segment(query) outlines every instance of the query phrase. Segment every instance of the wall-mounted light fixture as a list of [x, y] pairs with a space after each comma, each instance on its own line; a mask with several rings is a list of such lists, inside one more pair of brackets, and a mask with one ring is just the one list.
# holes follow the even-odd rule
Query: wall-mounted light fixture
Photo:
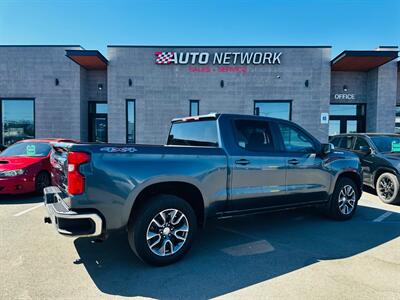
[[305, 80], [305, 84], [304, 82], [305, 87], [307, 87], [308, 89], [309, 85], [309, 80]]
[[224, 80], [221, 80], [220, 83], [220, 87], [223, 88], [224, 86]]
[[346, 92], [348, 91], [348, 89], [347, 85], [343, 85], [343, 91]]
[[103, 84], [98, 84], [98, 89], [99, 91], [103, 90]]
[[57, 78], [55, 78], [55, 86], [58, 86], [59, 84], [59, 79]]
[[131, 87], [133, 82], [132, 83], [132, 79], [130, 77], [128, 81], [128, 86]]

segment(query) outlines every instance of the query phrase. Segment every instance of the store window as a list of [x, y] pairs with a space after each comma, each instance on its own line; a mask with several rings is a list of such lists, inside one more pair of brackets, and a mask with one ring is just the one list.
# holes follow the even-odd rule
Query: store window
[[108, 142], [108, 135], [107, 131], [108, 123], [108, 119], [107, 115], [108, 107], [107, 103], [102, 102], [98, 102], [91, 101], [89, 104], [89, 142]]
[[30, 99], [3, 99], [1, 102], [1, 112], [2, 134], [2, 141], [3, 145], [7, 146], [12, 144], [20, 140], [33, 138], [35, 137], [34, 116], [34, 100]]
[[195, 116], [199, 115], [199, 100], [190, 100], [189, 103], [190, 101], [189, 114], [191, 116]]
[[357, 133], [365, 131], [365, 110], [366, 112], [365, 104], [331, 104], [329, 114], [330, 115], [329, 122], [329, 136], [333, 136], [337, 134], [344, 133]]
[[395, 133], [400, 133], [400, 106], [396, 106], [396, 111], [395, 126]]
[[283, 119], [287, 120], [291, 120], [291, 101], [260, 101], [256, 100], [258, 101], [254, 101], [254, 114], [260, 116], [264, 116]]
[[127, 132], [126, 139], [127, 143], [135, 143], [136, 139], [135, 134], [135, 127], [136, 121], [135, 123], [136, 118], [135, 111], [135, 100], [127, 100], [126, 103], [126, 114], [127, 112], [126, 119], [126, 128]]

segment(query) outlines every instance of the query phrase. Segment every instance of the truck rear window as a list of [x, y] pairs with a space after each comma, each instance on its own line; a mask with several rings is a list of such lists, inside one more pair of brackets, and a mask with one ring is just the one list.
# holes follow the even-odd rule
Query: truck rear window
[[218, 137], [216, 120], [205, 120], [203, 121], [195, 121], [177, 122], [172, 124], [170, 132], [167, 143], [169, 145], [175, 145], [198, 146], [207, 146], [218, 147]]

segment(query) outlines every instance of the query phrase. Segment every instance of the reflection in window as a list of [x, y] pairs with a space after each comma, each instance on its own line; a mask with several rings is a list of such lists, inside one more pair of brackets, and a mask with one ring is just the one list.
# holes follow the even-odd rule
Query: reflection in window
[[289, 101], [255, 101], [255, 109], [254, 113], [255, 115], [264, 116], [289, 120], [291, 119], [291, 102]]
[[298, 129], [289, 125], [283, 124], [279, 124], [279, 128], [282, 135], [283, 140], [286, 151], [291, 152], [296, 152], [309, 153], [314, 151], [314, 145], [311, 139]]
[[190, 110], [189, 115], [191, 116], [195, 116], [199, 115], [199, 100], [190, 100]]
[[127, 100], [126, 104], [127, 106], [126, 126], [127, 134], [127, 143], [135, 143], [135, 100]]
[[329, 136], [333, 136], [339, 134], [340, 134], [340, 120], [330, 120], [329, 123]]
[[331, 104], [329, 114], [332, 116], [364, 116], [365, 114], [365, 105], [361, 104]]
[[215, 120], [203, 120], [205, 121], [183, 122], [173, 122], [169, 135], [167, 143], [169, 145], [201, 146], [205, 146], [218, 147], [218, 136], [217, 125]]
[[400, 106], [396, 106], [396, 111], [395, 126], [395, 133], [400, 133]]
[[108, 104], [106, 103], [93, 102], [89, 102], [89, 113], [98, 114], [107, 114], [108, 106]]
[[3, 145], [10, 145], [20, 140], [34, 138], [34, 104], [33, 100], [2, 100], [2, 141]]

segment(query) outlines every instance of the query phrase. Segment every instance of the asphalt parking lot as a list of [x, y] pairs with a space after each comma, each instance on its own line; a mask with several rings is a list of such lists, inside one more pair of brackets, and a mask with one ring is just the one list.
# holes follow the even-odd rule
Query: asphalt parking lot
[[43, 224], [44, 209], [41, 198], [32, 196], [4, 197], [0, 199], [0, 299], [84, 299], [124, 297], [177, 298], [209, 298], [218, 297], [235, 298], [314, 299], [318, 298], [365, 299], [400, 299], [400, 206], [382, 204], [374, 195], [364, 193], [355, 217], [348, 222], [338, 222], [327, 219], [310, 209], [250, 216], [221, 220], [201, 231], [194, 246], [184, 260], [173, 265], [161, 268], [150, 267], [139, 261], [131, 252], [124, 234], [113, 235], [104, 243], [93, 243], [88, 238], [72, 239], [63, 237], [57, 234], [52, 226]]

